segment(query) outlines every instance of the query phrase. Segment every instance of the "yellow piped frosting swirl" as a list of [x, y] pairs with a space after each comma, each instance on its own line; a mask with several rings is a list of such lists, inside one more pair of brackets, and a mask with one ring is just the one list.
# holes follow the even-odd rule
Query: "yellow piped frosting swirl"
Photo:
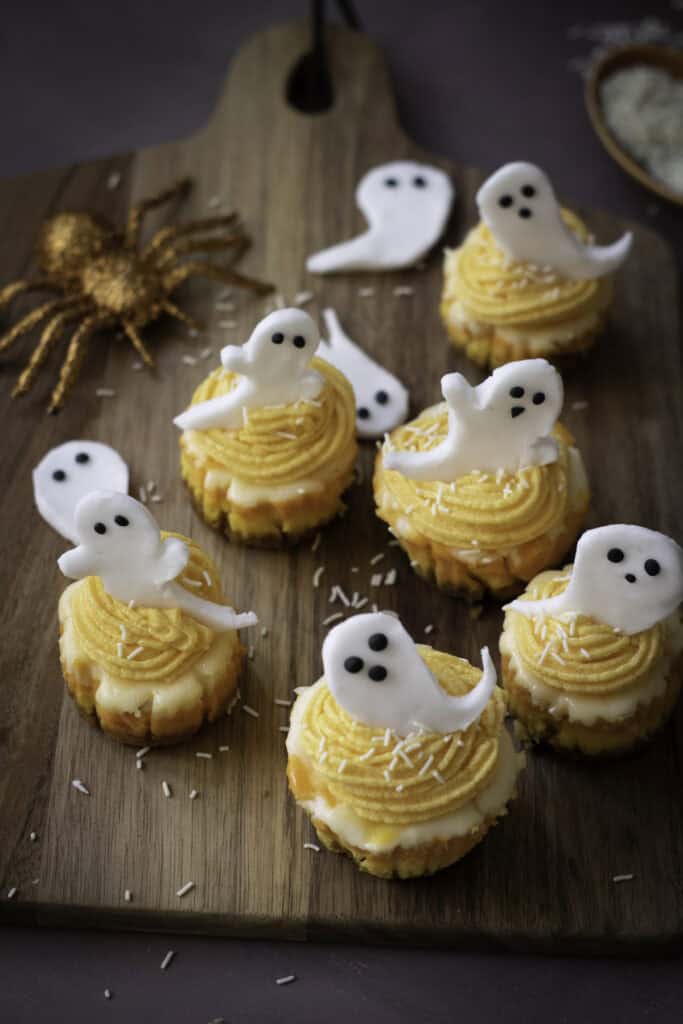
[[[178, 609], [165, 609], [134, 607], [113, 598], [106, 592], [100, 577], [90, 576], [79, 586], [73, 589], [71, 616], [80, 652], [90, 662], [105, 668], [112, 677], [136, 683], [158, 681], [170, 682], [191, 667], [210, 647], [215, 635], [213, 631]], [[162, 532], [162, 537], [177, 537], [187, 543], [190, 553], [188, 564], [177, 581], [193, 594], [216, 603], [224, 604], [219, 577], [213, 563], [194, 542], [178, 534]], [[127, 657], [137, 648], [143, 648], [133, 658]]]
[[[322, 360], [313, 359], [311, 365], [325, 380], [318, 398], [281, 406], [271, 406], [250, 410], [242, 427], [228, 430], [218, 428], [192, 432], [193, 445], [201, 456], [225, 467], [234, 478], [253, 486], [278, 486], [319, 474], [331, 477], [346, 472], [349, 462], [355, 460], [355, 400], [351, 386], [340, 372]], [[227, 394], [236, 384], [239, 376], [219, 368], [207, 377], [196, 390], [191, 401], [192, 405]]]
[[[497, 688], [479, 720], [463, 731], [450, 734], [416, 733], [402, 740], [391, 732], [387, 745], [384, 730], [369, 727], [352, 718], [334, 699], [328, 687], [324, 684], [313, 692], [303, 715], [302, 741], [308, 759], [314, 767], [318, 787], [322, 784], [327, 803], [348, 806], [362, 819], [392, 825], [410, 825], [451, 813], [473, 799], [487, 785], [497, 764], [504, 711], [503, 697]], [[418, 651], [445, 691], [452, 695], [463, 695], [476, 685], [482, 673], [465, 660], [419, 645]]]
[[[413, 526], [431, 540], [457, 550], [490, 550], [498, 552], [517, 547], [553, 530], [562, 528], [568, 513], [570, 471], [569, 450], [573, 445], [573, 438], [563, 425], [557, 424], [553, 433], [559, 444], [558, 461], [547, 465], [528, 467], [516, 473], [487, 474], [474, 471], [452, 483], [431, 481], [414, 481], [393, 470], [383, 469], [385, 484]], [[390, 436], [390, 445], [395, 450], [427, 451], [437, 446], [448, 434], [448, 414], [446, 402], [425, 410], [413, 421], [396, 429]]]
[[[664, 636], [661, 623], [634, 635], [626, 635], [588, 616], [566, 613], [559, 619], [544, 617], [529, 618], [517, 612], [508, 611], [509, 620], [518, 657], [531, 675], [541, 676], [543, 683], [558, 690], [591, 695], [613, 694], [632, 685], [651, 671], [664, 653]], [[571, 570], [570, 566], [560, 574], [549, 572], [543, 573], [530, 584], [522, 599], [537, 600], [553, 597], [565, 591]]]
[[[498, 246], [487, 226], [482, 222], [469, 233], [461, 247], [449, 258], [444, 301], [458, 300], [474, 320], [500, 326], [542, 326], [587, 315], [604, 308], [611, 286], [605, 278], [576, 281], [560, 277], [553, 269], [510, 260]], [[562, 216], [567, 225], [583, 243], [589, 242], [589, 232], [581, 220], [569, 210], [562, 210]]]

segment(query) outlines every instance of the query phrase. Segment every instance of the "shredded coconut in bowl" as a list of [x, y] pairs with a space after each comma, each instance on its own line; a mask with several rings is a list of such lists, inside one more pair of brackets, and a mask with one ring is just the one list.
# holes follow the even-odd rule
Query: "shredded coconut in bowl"
[[644, 65], [636, 65], [612, 73], [601, 86], [601, 99], [607, 123], [613, 134], [629, 153], [652, 175], [673, 190], [683, 195], [683, 80], [678, 80], [664, 70]]

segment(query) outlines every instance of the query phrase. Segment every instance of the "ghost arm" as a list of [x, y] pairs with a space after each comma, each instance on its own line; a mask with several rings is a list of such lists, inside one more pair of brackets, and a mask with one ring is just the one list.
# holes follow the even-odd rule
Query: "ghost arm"
[[81, 545], [62, 554], [58, 560], [58, 566], [62, 573], [68, 578], [78, 580], [86, 577], [90, 575], [98, 575], [98, 568], [93, 553], [88, 551], [83, 545]]
[[241, 346], [227, 345], [221, 351], [220, 356], [222, 365], [225, 369], [235, 373], [241, 374], [245, 373], [250, 365], [249, 355], [247, 350]]
[[187, 545], [178, 538], [166, 538], [162, 543], [162, 550], [154, 576], [153, 582], [158, 585], [174, 580], [185, 568], [189, 559], [189, 550]]
[[237, 388], [228, 393], [191, 406], [172, 421], [181, 430], [204, 430], [218, 428], [228, 429], [241, 425], [241, 398]]
[[590, 245], [584, 246], [577, 242], [580, 250], [575, 273], [569, 275], [579, 280], [587, 278], [597, 278], [616, 271], [626, 258], [632, 246], [633, 237], [631, 232], [627, 232], [613, 244], [604, 246]]
[[231, 607], [214, 603], [192, 594], [178, 583], [170, 582], [164, 588], [164, 593], [174, 606], [180, 609], [207, 627], [217, 632], [223, 632], [248, 627], [254, 625], [259, 621], [254, 612], [238, 613]]
[[300, 382], [300, 397], [305, 400], [315, 399], [320, 393], [322, 386], [322, 379], [320, 375], [312, 370], [308, 370], [302, 376]]
[[481, 652], [483, 671], [482, 676], [474, 688], [462, 697], [448, 697], [448, 708], [444, 711], [441, 731], [447, 731], [452, 732], [466, 729], [481, 716], [494, 690], [497, 680], [497, 674], [487, 646]]
[[559, 447], [555, 439], [549, 435], [538, 439], [529, 446], [526, 458], [521, 468], [525, 465], [546, 465], [557, 461], [559, 453]]
[[374, 245], [373, 232], [369, 231], [347, 241], [332, 246], [309, 256], [306, 262], [306, 268], [310, 273], [325, 274], [354, 269], [370, 269], [381, 265], [374, 252]]
[[469, 383], [463, 375], [459, 373], [452, 373], [444, 376], [441, 381], [443, 397], [456, 415], [462, 410], [469, 409], [475, 404], [476, 390]]
[[416, 481], [446, 481], [455, 479], [452, 469], [452, 458], [451, 445], [445, 440], [431, 451], [403, 451], [395, 450], [385, 451], [383, 458], [385, 469], [399, 471], [403, 476]]
[[575, 610], [571, 608], [567, 596], [569, 588], [562, 593], [550, 598], [532, 601], [517, 599], [503, 606], [503, 611], [514, 611], [528, 618], [533, 618], [537, 616], [543, 617], [547, 616], [556, 617], [566, 611]]

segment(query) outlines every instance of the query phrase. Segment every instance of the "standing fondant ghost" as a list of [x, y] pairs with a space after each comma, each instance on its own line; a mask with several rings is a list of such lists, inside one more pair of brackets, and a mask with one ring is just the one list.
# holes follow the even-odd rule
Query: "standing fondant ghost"
[[239, 375], [236, 385], [226, 394], [191, 406], [173, 421], [181, 430], [221, 428], [229, 429], [241, 426], [243, 422], [243, 410], [293, 403], [302, 399], [315, 399], [321, 390], [322, 382], [320, 375], [310, 369], [310, 363], [319, 343], [319, 332], [312, 318], [300, 308], [287, 308], [272, 312], [257, 324], [244, 346], [227, 346], [221, 350], [221, 361], [224, 368]]
[[87, 493], [104, 488], [127, 494], [129, 483], [129, 473], [127, 465], [116, 451], [107, 445], [94, 441], [72, 440], [48, 451], [33, 471], [34, 500], [41, 516], [61, 535], [77, 544], [75, 513], [78, 503]]
[[490, 698], [497, 680], [496, 672], [487, 648], [482, 648], [483, 675], [475, 687], [463, 697], [448, 696], [421, 657], [413, 641], [397, 617], [387, 612], [354, 615], [331, 630], [324, 641], [322, 652], [325, 679], [334, 698], [352, 717], [372, 727], [389, 728], [401, 737], [418, 729], [445, 734], [465, 729], [479, 718]]
[[404, 421], [408, 413], [409, 393], [396, 377], [369, 357], [345, 334], [333, 309], [324, 309], [323, 314], [327, 332], [327, 341], [322, 341], [318, 352], [319, 356], [336, 367], [347, 377], [353, 388], [356, 404], [356, 426], [358, 436], [362, 438], [379, 438]]
[[531, 465], [542, 465], [555, 461], [558, 453], [557, 443], [550, 435], [562, 407], [563, 387], [559, 373], [544, 358], [512, 362], [498, 368], [482, 383], [473, 388], [459, 372], [442, 377], [442, 392], [448, 406], [448, 432], [446, 438], [432, 450], [422, 451], [384, 450], [384, 466], [414, 480], [451, 482], [473, 471], [495, 472], [500, 468], [512, 473]]
[[356, 203], [368, 222], [367, 231], [351, 240], [332, 246], [309, 257], [306, 265], [309, 272], [319, 274], [353, 270], [391, 270], [412, 266], [425, 255], [441, 235], [448, 219], [454, 195], [453, 187], [447, 175], [438, 168], [409, 161], [396, 161], [373, 168], [361, 179], [356, 190]]
[[513, 260], [551, 268], [566, 278], [577, 280], [597, 278], [616, 270], [627, 256], [633, 241], [630, 231], [610, 246], [584, 245], [565, 223], [550, 181], [545, 173], [536, 165], [525, 162], [513, 162], [505, 165], [488, 178], [478, 191], [476, 198], [481, 218], [490, 230], [498, 246]]
[[569, 611], [589, 616], [629, 635], [646, 630], [671, 615], [683, 600], [683, 549], [666, 535], [635, 525], [613, 524], [586, 531], [579, 540], [569, 583], [560, 595], [536, 601], [516, 600], [504, 607], [528, 616], [544, 616], [557, 617]]
[[129, 496], [105, 490], [88, 493], [79, 503], [75, 515], [78, 547], [64, 553], [58, 560], [59, 569], [69, 578], [81, 579], [87, 576], [99, 576], [107, 593], [116, 600], [154, 608], [178, 608], [215, 631], [224, 631], [254, 625], [258, 620], [253, 612], [238, 614], [232, 608], [205, 600], [191, 593], [175, 581], [188, 562], [189, 552], [187, 545], [178, 538], [162, 539], [156, 521], [144, 505]]

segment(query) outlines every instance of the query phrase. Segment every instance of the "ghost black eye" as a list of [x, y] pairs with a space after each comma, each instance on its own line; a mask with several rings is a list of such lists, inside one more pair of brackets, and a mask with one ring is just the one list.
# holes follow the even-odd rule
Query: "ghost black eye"
[[521, 187], [521, 193], [524, 197], [529, 198], [533, 197], [536, 193], [536, 189], [531, 185], [528, 184]]
[[373, 681], [380, 682], [387, 678], [387, 669], [383, 666], [377, 665], [371, 667], [368, 671], [369, 678]]
[[90, 461], [90, 457], [88, 453], [84, 452], [79, 452], [75, 457], [76, 463], [81, 464], [85, 464]]
[[366, 407], [362, 406], [357, 409], [357, 418], [364, 420], [370, 418], [370, 410]]
[[509, 195], [502, 195], [499, 200], [499, 205], [503, 208], [508, 208], [513, 205], [514, 201], [513, 197]]
[[284, 334], [277, 332], [272, 335], [271, 340], [273, 343], [278, 345], [283, 343], [284, 339]]
[[425, 188], [427, 185], [427, 180], [422, 176], [416, 176], [413, 180], [413, 185], [418, 188]]
[[651, 576], [655, 576], [659, 574], [661, 567], [658, 561], [654, 559], [647, 559], [644, 564], [644, 568], [646, 573]]
[[62, 482], [67, 479], [65, 471], [58, 469], [53, 472], [52, 476], [54, 480], [58, 482]]
[[96, 533], [102, 535], [106, 533], [106, 524], [100, 522], [95, 523], [93, 528]]
[[388, 639], [386, 635], [382, 633], [377, 633], [372, 635], [371, 635], [368, 641], [368, 645], [370, 649], [376, 652], [385, 650], [388, 645]]
[[532, 398], [533, 404], [538, 405], [543, 404], [546, 398], [545, 393], [541, 392], [535, 392]]
[[300, 349], [304, 348], [306, 344], [305, 337], [298, 335], [293, 338], [293, 342], [294, 346]]
[[114, 521], [118, 526], [122, 527], [126, 527], [130, 524], [128, 518], [122, 515], [115, 515]]
[[520, 386], [516, 386], [511, 388], [509, 393], [512, 398], [521, 398], [524, 396], [525, 392], [524, 388]]
[[361, 671], [364, 665], [364, 663], [362, 659], [356, 656], [349, 656], [344, 662], [344, 667], [349, 673], [355, 674]]
[[394, 188], [398, 187], [399, 182], [396, 178], [392, 177], [387, 177], [384, 182], [385, 186], [389, 188]]
[[379, 404], [383, 405], [387, 404], [389, 400], [389, 396], [387, 392], [383, 390], [380, 390], [375, 393], [375, 401]]
[[617, 548], [611, 548], [607, 554], [607, 558], [610, 562], [615, 563], [620, 563], [625, 557], [624, 553], [621, 549]]

